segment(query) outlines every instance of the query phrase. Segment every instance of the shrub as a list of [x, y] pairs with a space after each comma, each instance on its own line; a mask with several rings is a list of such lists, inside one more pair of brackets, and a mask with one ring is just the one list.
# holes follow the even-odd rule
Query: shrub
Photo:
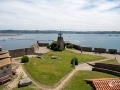
[[78, 65], [78, 59], [75, 57], [71, 59], [71, 64], [74, 65]]
[[51, 50], [54, 50], [55, 47], [57, 47], [57, 41], [55, 41], [51, 43]]
[[58, 47], [57, 46], [53, 48], [54, 51], [58, 51]]
[[28, 62], [29, 61], [29, 57], [27, 56], [23, 56], [21, 60], [22, 63]]
[[73, 44], [69, 43], [65, 45], [67, 46], [65, 47], [69, 48], [73, 48]]
[[47, 48], [50, 49], [51, 47], [51, 45], [48, 45]]
[[57, 44], [57, 41], [53, 41], [55, 42], [52, 42], [50, 46], [51, 50], [56, 51], [63, 51], [65, 49], [61, 49]]

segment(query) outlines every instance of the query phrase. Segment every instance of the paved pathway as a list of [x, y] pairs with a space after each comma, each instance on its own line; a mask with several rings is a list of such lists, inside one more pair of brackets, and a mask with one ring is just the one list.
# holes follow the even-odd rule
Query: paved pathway
[[87, 70], [92, 71], [92, 66], [91, 66], [86, 63], [82, 63], [84, 64], [80, 64], [74, 68], [77, 70]]

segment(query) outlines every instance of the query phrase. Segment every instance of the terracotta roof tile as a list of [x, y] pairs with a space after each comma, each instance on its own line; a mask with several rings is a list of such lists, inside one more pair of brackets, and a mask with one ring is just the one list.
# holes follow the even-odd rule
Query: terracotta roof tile
[[100, 79], [89, 79], [85, 81], [92, 82], [94, 86], [96, 89], [97, 90], [120, 90], [120, 79], [118, 78], [104, 78]]

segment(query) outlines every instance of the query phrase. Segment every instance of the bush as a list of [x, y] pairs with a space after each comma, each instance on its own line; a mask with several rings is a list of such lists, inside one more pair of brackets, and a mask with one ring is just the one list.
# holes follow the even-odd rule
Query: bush
[[58, 51], [58, 47], [57, 46], [53, 48], [54, 51]]
[[75, 56], [73, 59], [72, 57], [71, 64], [74, 65], [78, 65], [78, 60]]
[[57, 44], [57, 41], [53, 41], [55, 42], [52, 42], [50, 46], [51, 50], [56, 51], [63, 51], [65, 49], [61, 49]]
[[65, 45], [67, 46], [65, 47], [69, 48], [73, 48], [73, 44], [69, 43]]
[[50, 49], [51, 47], [51, 45], [48, 45], [47, 48]]
[[57, 46], [57, 41], [55, 41], [51, 43], [51, 50], [55, 50], [53, 49], [57, 50], [55, 49]]
[[21, 60], [22, 63], [28, 62], [29, 61], [29, 57], [27, 56], [23, 56]]

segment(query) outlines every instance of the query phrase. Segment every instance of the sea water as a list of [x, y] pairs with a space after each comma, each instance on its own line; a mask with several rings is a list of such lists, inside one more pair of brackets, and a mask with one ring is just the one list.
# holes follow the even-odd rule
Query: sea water
[[[120, 51], [120, 35], [118, 34], [119, 35], [113, 34], [112, 35], [106, 34], [63, 34], [64, 41], [73, 43], [74, 44], [75, 44], [86, 47], [99, 48], [114, 49], [118, 49], [116, 50]], [[3, 50], [17, 49], [29, 47], [31, 46], [38, 41], [41, 43], [51, 43], [52, 41], [56, 41], [58, 36], [57, 34], [20, 34], [22, 35], [12, 36], [0, 36], [0, 46], [2, 46]]]

